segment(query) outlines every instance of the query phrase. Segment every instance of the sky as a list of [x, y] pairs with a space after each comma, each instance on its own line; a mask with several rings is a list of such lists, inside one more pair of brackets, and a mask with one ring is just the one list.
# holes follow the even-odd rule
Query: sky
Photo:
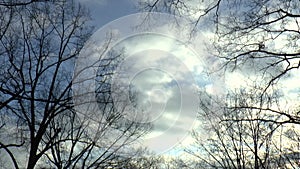
[[[203, 34], [197, 34], [192, 43], [188, 43], [188, 29], [181, 29], [168, 23], [173, 23], [173, 18], [167, 15], [154, 14], [145, 22], [145, 16], [142, 14], [135, 14], [138, 12], [134, 0], [77, 0], [89, 9], [92, 19], [92, 24], [96, 26], [95, 31], [90, 40], [94, 46], [85, 48], [85, 51], [93, 51], [87, 60], [83, 60], [82, 63], [88, 64], [94, 60], [99, 58], [97, 54], [98, 50], [105, 42], [110, 34], [113, 38], [108, 51], [118, 52], [122, 52], [125, 59], [121, 63], [116, 70], [120, 73], [115, 76], [112, 85], [117, 93], [123, 93], [123, 97], [131, 104], [124, 114], [129, 119], [135, 119], [144, 122], [151, 122], [154, 126], [153, 130], [142, 139], [140, 143], [156, 153], [171, 154], [182, 150], [175, 147], [190, 145], [194, 141], [189, 134], [190, 130], [198, 127], [202, 123], [196, 119], [198, 110], [197, 103], [199, 100], [198, 92], [202, 90], [214, 95], [221, 95], [225, 93], [224, 89], [234, 90], [249, 83], [257, 78], [255, 70], [252, 65], [245, 65], [243, 71], [237, 71], [221, 76], [217, 74], [213, 75], [206, 73], [218, 68], [219, 63], [211, 58], [205, 49], [209, 43], [207, 40], [210, 34], [204, 31]], [[281, 84], [284, 94], [289, 96], [291, 105], [295, 104], [297, 96], [295, 92], [299, 87], [299, 71], [293, 73]], [[134, 91], [138, 100], [137, 104], [133, 104], [129, 94]], [[180, 17], [179, 23], [184, 26], [187, 22]], [[87, 74], [94, 76], [94, 70], [88, 70]], [[276, 43], [277, 47], [280, 48], [284, 44]], [[81, 56], [85, 57], [87, 55], [84, 51]], [[120, 86], [127, 86], [124, 88], [117, 88]], [[146, 24], [141, 27], [140, 23]], [[254, 64], [264, 64], [260, 62]], [[115, 98], [120, 97], [115, 94]], [[105, 54], [104, 58], [109, 56]]]
[[[144, 27], [134, 29], [132, 25], [140, 26], [139, 24], [143, 22], [144, 16], [140, 14], [135, 14], [137, 9], [132, 1], [128, 0], [120, 1], [114, 0], [110, 1], [106, 0], [101, 1], [91, 0], [78, 0], [89, 9], [93, 21], [91, 23], [97, 26], [93, 35], [90, 39], [94, 47], [88, 47], [81, 53], [83, 60], [79, 61], [81, 66], [91, 63], [98, 58], [97, 50], [91, 54], [92, 48], [101, 48], [107, 36], [108, 32], [113, 34], [115, 38], [109, 50], [116, 52], [121, 51], [124, 53], [125, 59], [116, 70], [123, 73], [114, 76], [113, 86], [126, 86], [128, 87], [120, 89], [117, 87], [114, 90], [121, 90], [122, 96], [129, 99], [129, 93], [133, 91], [137, 93], [138, 104], [136, 105], [131, 102], [133, 100], [128, 100], [131, 104], [124, 114], [129, 119], [133, 119], [134, 117], [143, 122], [149, 122], [153, 124], [153, 128], [149, 134], [142, 138], [139, 142], [142, 146], [148, 147], [150, 151], [160, 154], [171, 153], [182, 151], [176, 147], [193, 142], [188, 133], [199, 124], [196, 120], [198, 110], [199, 90], [205, 90], [213, 92], [216, 87], [212, 82], [207, 73], [208, 68], [206, 63], [207, 55], [204, 49], [203, 41], [196, 40], [192, 43], [187, 45], [188, 32], [173, 25], [174, 17], [167, 15], [152, 15]], [[95, 77], [92, 69], [83, 74]], [[184, 20], [179, 20], [183, 26], [188, 23]], [[86, 86], [93, 86], [90, 90], [94, 88], [93, 83], [91, 82]], [[90, 54], [85, 54], [86, 50]], [[115, 98], [121, 97], [116, 95]], [[87, 60], [85, 56], [89, 56]]]
[[126, 15], [132, 14], [137, 12], [137, 9], [135, 5], [132, 0], [76, 0], [78, 1], [86, 7], [89, 11], [93, 21], [92, 21], [94, 26], [96, 27], [95, 30], [114, 20]]

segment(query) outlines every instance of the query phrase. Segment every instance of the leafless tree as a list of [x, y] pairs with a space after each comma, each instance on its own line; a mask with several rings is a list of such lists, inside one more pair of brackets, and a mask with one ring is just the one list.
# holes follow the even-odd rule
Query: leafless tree
[[[243, 89], [233, 93], [221, 101], [215, 98], [206, 99], [201, 102], [202, 111], [200, 114], [201, 120], [204, 124], [201, 131], [194, 130], [193, 136], [196, 140], [195, 148], [185, 150], [200, 160], [198, 162], [202, 167], [221, 168], [263, 168], [284, 167], [289, 166], [295, 168], [298, 166], [295, 156], [289, 156], [288, 154], [299, 151], [296, 149], [297, 141], [290, 136], [299, 137], [298, 133], [289, 126], [289, 120], [284, 116], [278, 117], [268, 110], [256, 109], [251, 109], [247, 108], [261, 105], [260, 100], [261, 94], [252, 92], [246, 93]], [[265, 104], [269, 104], [274, 100], [263, 99]], [[215, 104], [211, 104], [213, 99]], [[272, 96], [276, 98], [279, 96]], [[294, 132], [292, 134], [287, 132]], [[287, 142], [290, 144], [283, 144]]]
[[[168, 1], [162, 0], [141, 1], [144, 10], [151, 11], [168, 12], [188, 16], [194, 15], [195, 21], [191, 23], [197, 27], [202, 18], [205, 22], [213, 21], [215, 30], [215, 46], [217, 50], [215, 54], [226, 61], [226, 64], [233, 64], [234, 68], [248, 61], [257, 60], [269, 60], [270, 62], [264, 66], [264, 71], [267, 75], [270, 68], [278, 65], [284, 64], [284, 69], [271, 76], [267, 84], [268, 87], [284, 76], [288, 71], [299, 68], [299, 53], [296, 42], [299, 35], [299, 2], [295, 0], [289, 0], [284, 2], [278, 1], [260, 1], [256, 0], [246, 1], [240, 1], [236, 0], [232, 1], [227, 0], [207, 1], [192, 1], [188, 2], [175, 0]], [[210, 17], [210, 20], [205, 20], [204, 16]], [[195, 10], [198, 14], [190, 12]]]
[[[261, 1], [257, 0], [245, 1], [235, 0], [231, 1], [229, 0], [187, 1], [173, 0], [169, 1], [161, 0], [149, 0], [140, 2], [142, 9], [148, 11], [168, 12], [174, 14], [189, 17], [191, 17], [191, 23], [196, 28], [202, 24], [211, 23], [210, 27], [215, 32], [214, 43], [214, 52], [211, 53], [224, 61], [224, 67], [231, 71], [246, 63], [254, 65], [262, 71], [257, 74], [260, 74], [265, 81], [265, 92], [267, 92], [268, 88], [277, 83], [281, 79], [287, 76], [289, 72], [300, 67], [299, 60], [299, 53], [297, 41], [299, 34], [299, 7], [300, 5], [298, 0], [276, 1]], [[277, 66], [277, 70], [273, 69]], [[264, 64], [259, 64], [260, 61]]]
[[[147, 130], [148, 125], [126, 120], [123, 116], [122, 112], [114, 108], [109, 99], [101, 100], [101, 95], [111, 94], [101, 89], [97, 90], [99, 108], [105, 105], [111, 109], [102, 109], [96, 115], [93, 111], [80, 112], [74, 108], [73, 80], [75, 75], [73, 71], [76, 59], [92, 32], [91, 27], [86, 25], [89, 19], [87, 11], [80, 5], [72, 1], [43, 1], [0, 1], [1, 18], [0, 25], [0, 62], [1, 66], [0, 71], [0, 145], [1, 161], [6, 168], [25, 168], [44, 167], [49, 168], [53, 167], [60, 168], [105, 168], [123, 166], [135, 157], [140, 156], [142, 151], [131, 144]], [[101, 72], [101, 52], [96, 66], [100, 64], [99, 73], [103, 75], [108, 72], [104, 68]], [[107, 80], [98, 82], [99, 86], [106, 84]], [[104, 44], [103, 49], [108, 49]], [[113, 66], [108, 63], [107, 67]]]
[[[208, 142], [212, 144], [205, 147], [212, 159], [206, 159], [208, 163], [215, 162], [215, 166], [231, 168], [257, 168], [261, 167], [270, 168], [272, 163], [276, 167], [287, 164], [297, 169], [294, 158], [298, 152], [297, 144], [299, 143], [297, 126], [299, 125], [299, 99], [288, 100], [283, 88], [282, 83], [298, 71], [300, 66], [299, 37], [300, 2], [296, 0], [279, 1], [259, 0], [233, 0], [183, 1], [173, 0], [169, 1], [161, 0], [140, 1], [144, 11], [166, 12], [191, 18], [191, 24], [195, 27], [191, 31], [192, 35], [198, 27], [212, 29], [214, 34], [212, 49], [210, 49], [212, 57], [219, 57], [225, 75], [234, 72], [242, 72], [245, 77], [254, 80], [245, 88], [252, 88], [245, 90], [242, 86], [243, 93], [238, 92], [230, 93], [230, 98], [224, 99], [226, 104], [221, 104], [222, 109], [217, 112], [205, 103], [201, 105], [210, 118], [215, 120], [208, 122], [216, 137]], [[244, 151], [248, 149], [254, 155], [252, 165], [243, 160], [249, 153]], [[288, 143], [291, 147], [283, 150], [282, 142]], [[262, 157], [257, 153], [263, 146], [264, 152]], [[246, 137], [250, 137], [252, 142], [247, 144]], [[240, 104], [232, 104], [232, 100], [236, 101]], [[218, 154], [225, 158], [215, 158]], [[293, 105], [284, 104], [294, 101]], [[214, 147], [219, 151], [212, 151]], [[206, 144], [201, 141], [200, 145]], [[293, 92], [298, 92], [300, 85], [298, 89]], [[293, 77], [298, 79], [297, 75]]]

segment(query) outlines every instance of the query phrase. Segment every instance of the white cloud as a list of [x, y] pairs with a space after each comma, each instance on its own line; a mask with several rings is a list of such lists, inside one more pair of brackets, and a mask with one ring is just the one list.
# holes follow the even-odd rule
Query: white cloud
[[[203, 76], [203, 71], [205, 66], [198, 57], [202, 57], [205, 52], [200, 53], [203, 55], [198, 56], [193, 50], [182, 44], [178, 41], [166, 36], [154, 34], [147, 34], [125, 39], [117, 48], [125, 47], [126, 55], [128, 56], [122, 64], [128, 74], [134, 74], [127, 81], [131, 81], [140, 93], [139, 103], [150, 107], [147, 110], [148, 116], [154, 119], [152, 122], [154, 126], [153, 131], [143, 138], [144, 145], [146, 145], [152, 150], [159, 152], [174, 146], [184, 139], [193, 140], [188, 135], [198, 112], [198, 98], [197, 89], [199, 89], [194, 78]], [[157, 144], [157, 140], [165, 140], [166, 145]], [[202, 85], [208, 85], [210, 82], [206, 82]], [[191, 141], [184, 141], [186, 143]]]
[[240, 88], [247, 85], [246, 78], [241, 72], [234, 72], [230, 73], [227, 73], [225, 79], [225, 81], [227, 89], [232, 90]]

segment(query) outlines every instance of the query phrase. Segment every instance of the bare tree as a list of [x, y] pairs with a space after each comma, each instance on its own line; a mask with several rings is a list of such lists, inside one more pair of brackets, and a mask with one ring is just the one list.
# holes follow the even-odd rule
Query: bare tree
[[34, 3], [41, 2], [46, 2], [50, 0], [27, 0], [27, 1], [25, 0], [17, 1], [1, 0], [0, 2], [0, 6], [9, 7], [24, 6]]
[[[198, 143], [205, 149], [211, 159], [204, 159], [214, 167], [241, 168], [268, 168], [286, 165], [297, 168], [295, 161], [298, 151], [297, 144], [299, 143], [297, 126], [299, 125], [299, 110], [297, 97], [289, 100], [285, 91], [283, 83], [293, 75], [296, 80], [300, 63], [298, 42], [300, 29], [299, 22], [300, 17], [299, 12], [300, 3], [296, 0], [279, 1], [241, 0], [182, 1], [174, 0], [169, 1], [161, 0], [141, 1], [143, 10], [150, 11], [166, 12], [178, 15], [189, 17], [194, 28], [190, 31], [192, 36], [198, 27], [210, 28], [214, 34], [211, 55], [219, 58], [223, 65], [221, 70], [227, 75], [233, 72], [242, 72], [243, 76], [252, 80], [251, 84], [241, 87], [244, 92], [227, 93], [231, 96], [225, 99], [225, 104], [221, 104], [220, 110], [212, 109], [208, 102], [201, 104], [202, 108], [207, 116], [206, 120], [216, 119], [208, 122], [211, 130], [215, 132], [215, 138], [208, 140], [209, 146], [204, 141]], [[252, 157], [251, 166], [248, 160], [249, 151]], [[290, 147], [284, 147], [283, 141], [288, 143]], [[203, 158], [200, 154], [193, 152], [193, 154]], [[295, 94], [300, 89], [298, 85], [298, 90], [294, 90]], [[197, 138], [201, 137], [198, 132]], [[213, 158], [217, 156], [222, 158]]]
[[[295, 168], [298, 166], [297, 161], [294, 157], [287, 155], [293, 152], [297, 152], [295, 139], [291, 139], [291, 134], [288, 133], [289, 130], [295, 132], [290, 126], [285, 124], [289, 124], [289, 120], [283, 116], [282, 117], [274, 116], [274, 114], [268, 110], [256, 109], [257, 110], [247, 108], [261, 105], [260, 100], [261, 94], [251, 92], [247, 93], [246, 91], [242, 90], [228, 95], [224, 103], [224, 97], [221, 102], [215, 98], [203, 99], [201, 103], [202, 111], [200, 114], [201, 119], [205, 124], [200, 133], [197, 129], [193, 132], [193, 136], [196, 140], [195, 148], [185, 150], [200, 160], [197, 162], [203, 166], [201, 167], [222, 168], [268, 168], [289, 166]], [[269, 104], [274, 100], [263, 99], [265, 104]], [[212, 100], [216, 101], [218, 103], [211, 104]], [[290, 144], [284, 144], [284, 142], [288, 142]], [[297, 137], [294, 132], [293, 136]], [[275, 95], [274, 98], [279, 97]], [[204, 136], [205, 134], [209, 136]]]
[[[1, 104], [1, 114], [5, 117], [3, 129], [10, 136], [5, 139], [1, 143], [12, 160], [16, 169], [18, 165], [15, 153], [8, 149], [7, 146], [10, 142], [23, 149], [28, 152], [27, 167], [32, 168], [36, 165], [37, 161], [54, 145], [50, 142], [43, 144], [43, 140], [51, 123], [60, 113], [70, 109], [71, 105], [71, 95], [70, 91], [71, 79], [71, 68], [66, 65], [71, 63], [79, 52], [89, 32], [84, 32], [82, 29], [86, 21], [83, 16], [87, 15], [81, 7], [74, 4], [61, 1], [56, 3], [50, 3], [44, 2], [27, 5], [6, 7], [1, 7], [1, 9], [9, 9], [14, 12], [8, 22], [6, 31], [1, 39], [1, 58], [5, 66], [1, 67], [3, 74], [1, 81], [1, 99], [5, 100]], [[56, 138], [61, 130], [56, 130], [51, 133], [50, 138]], [[18, 135], [17, 140], [14, 135]]]
[[[269, 78], [266, 82], [266, 88], [265, 90], [281, 78], [288, 74], [289, 71], [299, 68], [299, 54], [297, 42], [297, 38], [299, 35], [299, 2], [295, 0], [289, 0], [284, 2], [278, 1], [260, 1], [256, 0], [246, 1], [236, 1], [222, 0], [201, 2], [196, 0], [188, 2], [174, 0], [170, 1], [160, 0], [141, 1], [143, 10], [151, 11], [168, 12], [179, 15], [188, 16], [193, 16], [192, 24], [196, 27], [204, 22], [212, 23], [211, 28], [214, 28], [215, 38], [214, 46], [216, 50], [214, 54], [225, 61], [226, 65], [233, 69], [246, 62], [254, 62], [258, 60], [265, 62], [268, 61], [267, 64], [256, 66], [262, 66], [264, 77]], [[277, 72], [271, 69], [275, 66], [285, 67]]]
[[[109, 107], [96, 113], [88, 109], [84, 112], [80, 112], [73, 107], [79, 103], [74, 103], [73, 82], [75, 61], [93, 30], [86, 24], [89, 19], [87, 11], [80, 5], [72, 1], [44, 1], [12, 2], [0, 2], [1, 19], [0, 44], [1, 75], [0, 80], [0, 151], [5, 168], [25, 168], [43, 167], [70, 168], [105, 168], [123, 166], [135, 157], [141, 155], [142, 151], [132, 145], [148, 128], [148, 124], [142, 124], [124, 119], [121, 111], [111, 104], [111, 100], [101, 100], [101, 95], [110, 95], [102, 88], [97, 89], [99, 107]], [[99, 58], [95, 66], [99, 66], [99, 76], [107, 73], [107, 69], [101, 69], [101, 58], [103, 53], [99, 53]], [[104, 80], [99, 85], [108, 84], [108, 80]], [[7, 162], [3, 161], [8, 159], [13, 163]], [[113, 63], [105, 66], [112, 67]], [[108, 49], [104, 44], [103, 49]]]
[[[197, 28], [198, 24], [204, 24], [215, 32], [214, 43], [214, 49], [210, 49], [214, 55], [222, 59], [225, 68], [230, 71], [240, 67], [244, 64], [250, 64], [255, 65], [260, 72], [257, 72], [264, 81], [265, 92], [267, 92], [268, 88], [277, 83], [281, 79], [288, 76], [289, 72], [299, 68], [299, 53], [297, 41], [299, 34], [299, 1], [295, 0], [279, 1], [264, 1], [254, 0], [248, 1], [232, 0], [234, 1], [224, 0], [198, 1], [196, 0], [187, 2], [178, 0], [164, 1], [166, 0], [149, 0], [140, 2], [142, 10], [150, 11], [167, 12], [177, 15], [185, 16], [191, 18], [191, 24], [194, 24], [194, 28]], [[210, 27], [207, 23], [211, 24]]]

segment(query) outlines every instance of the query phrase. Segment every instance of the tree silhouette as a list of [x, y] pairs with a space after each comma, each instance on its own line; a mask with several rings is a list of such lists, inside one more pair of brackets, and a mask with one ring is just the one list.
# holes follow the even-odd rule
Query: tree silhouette
[[[75, 79], [78, 74], [74, 74], [75, 61], [92, 32], [92, 28], [87, 23], [89, 19], [88, 12], [80, 5], [72, 1], [22, 1], [18, 2], [4, 1], [0, 3], [1, 20], [0, 25], [0, 65], [0, 114], [1, 118], [0, 125], [0, 142], [1, 164], [3, 168], [25, 168], [44, 167], [49, 168], [53, 167], [60, 168], [105, 168], [117, 166], [123, 166], [135, 157], [141, 156], [143, 151], [133, 146], [133, 142], [147, 131], [147, 126], [133, 121], [125, 121], [122, 112], [115, 110], [108, 100], [103, 100], [98, 102], [99, 107], [106, 105], [111, 106], [110, 110], [101, 111], [96, 113], [87, 108], [84, 113], [75, 108], [78, 104], [89, 106], [89, 102], [74, 103], [74, 92], [77, 88], [72, 88]], [[100, 52], [96, 65], [100, 65], [102, 57]], [[107, 91], [101, 90], [96, 90], [99, 95]], [[98, 84], [107, 83], [106, 79]], [[99, 72], [105, 75], [105, 70]], [[103, 49], [108, 50], [104, 44]], [[84, 70], [76, 72], [80, 74]], [[107, 68], [113, 66], [108, 64]]]
[[[225, 77], [231, 73], [239, 73], [249, 81], [243, 83], [244, 85], [237, 89], [227, 88], [227, 95], [220, 99], [213, 95], [208, 97], [201, 95], [202, 99], [200, 116], [202, 121], [207, 121], [207, 132], [212, 131], [215, 136], [203, 140], [203, 133], [196, 130], [194, 135], [201, 150], [195, 152], [193, 148], [187, 151], [197, 157], [208, 166], [224, 168], [261, 168], [284, 167], [297, 168], [299, 158], [298, 154], [299, 150], [299, 132], [298, 128], [299, 122], [299, 96], [289, 99], [291, 94], [299, 94], [299, 85], [294, 88], [292, 92], [288, 92], [287, 83], [297, 83], [300, 65], [299, 36], [300, 2], [295, 0], [280, 1], [238, 0], [197, 1], [159, 0], [141, 2], [142, 10], [171, 13], [189, 18], [192, 24], [191, 35], [191, 41], [199, 26], [213, 35], [212, 40], [214, 44], [210, 45], [211, 56], [219, 59], [222, 65], [219, 70]], [[295, 81], [289, 81], [292, 77]]]

